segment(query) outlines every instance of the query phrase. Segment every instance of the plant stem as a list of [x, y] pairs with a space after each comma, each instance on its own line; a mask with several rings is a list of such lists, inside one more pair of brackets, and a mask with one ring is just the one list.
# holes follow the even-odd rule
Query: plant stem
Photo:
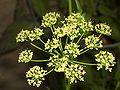
[[52, 50], [57, 54], [61, 56], [61, 55], [56, 49]]
[[120, 82], [118, 81], [116, 86], [115, 89], [115, 90], [119, 90], [118, 89], [120, 85]]
[[78, 40], [76, 44], [78, 44], [83, 36], [84, 34], [83, 32], [82, 34]]
[[51, 60], [49, 60], [30, 60], [33, 62], [47, 62]]
[[61, 38], [60, 39], [59, 46], [59, 47], [62, 54], [63, 50]]
[[73, 1], [69, 0], [69, 15], [73, 14], [72, 13], [72, 2]]
[[73, 62], [84, 65], [86, 65], [93, 66], [98, 64], [87, 63], [75, 61], [71, 61]]
[[40, 38], [39, 40], [44, 44], [46, 43]]
[[83, 54], [89, 50], [90, 49], [87, 49], [82, 52], [80, 52], [80, 55]]
[[68, 39], [68, 35], [66, 38], [66, 44], [64, 45], [67, 45]]
[[50, 74], [54, 69], [51, 69], [50, 71], [46, 73], [46, 75]]
[[36, 48], [44, 52], [48, 53], [52, 55], [55, 55], [53, 53], [49, 52], [46, 51], [41, 48], [30, 42], [31, 45]]
[[69, 79], [65, 79], [67, 80], [66, 89], [66, 90], [70, 90], [70, 80]]
[[75, 1], [77, 8], [78, 12], [81, 13], [82, 13], [82, 10], [79, 2], [77, 1], [79, 0], [75, 0]]

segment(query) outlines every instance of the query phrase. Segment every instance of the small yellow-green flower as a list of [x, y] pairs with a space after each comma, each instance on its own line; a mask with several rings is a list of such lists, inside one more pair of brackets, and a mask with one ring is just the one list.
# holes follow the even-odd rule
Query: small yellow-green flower
[[99, 53], [95, 55], [96, 59], [95, 59], [98, 63], [97, 69], [99, 70], [100, 69], [104, 67], [106, 69], [104, 70], [109, 70], [111, 73], [112, 68], [110, 68], [114, 66], [116, 62], [115, 63], [115, 58], [112, 54], [112, 53], [105, 51], [100, 51]]
[[68, 66], [69, 67], [65, 69], [65, 74], [66, 78], [67, 78], [70, 80], [70, 84], [74, 83], [73, 82], [77, 83], [77, 79], [81, 81], [84, 81], [84, 77], [83, 77], [86, 72], [84, 71], [83, 66], [82, 66], [78, 64], [72, 64]]
[[25, 50], [21, 52], [19, 56], [18, 62], [20, 63], [21, 62], [27, 63], [27, 62], [31, 61], [33, 55], [33, 51], [32, 53], [31, 50]]
[[59, 45], [59, 40], [55, 38], [53, 38], [50, 42], [50, 40], [49, 38], [46, 44], [45, 42], [45, 49], [48, 50], [50, 51], [48, 52], [52, 52], [52, 50], [57, 48]]
[[96, 32], [106, 35], [109, 35], [107, 36], [111, 35], [112, 29], [109, 27], [111, 26], [109, 26], [104, 23], [99, 23], [101, 24], [97, 24], [95, 27]]
[[26, 77], [29, 85], [31, 85], [39, 87], [40, 86], [42, 81], [45, 80], [44, 77], [45, 76], [47, 71], [45, 70], [42, 69], [44, 68], [37, 66], [32, 67], [34, 68], [29, 68], [31, 69], [27, 72], [26, 73]]
[[55, 55], [49, 58], [51, 59], [48, 60], [52, 61], [48, 63], [48, 67], [54, 67], [56, 72], [64, 72], [67, 67], [69, 58], [68, 57], [67, 55], [60, 58], [59, 55]]
[[52, 12], [47, 13], [44, 17], [43, 15], [42, 25], [40, 26], [46, 27], [50, 27], [55, 24], [56, 24], [57, 20], [60, 16], [58, 13]]
[[16, 42], [22, 42], [27, 41], [28, 35], [29, 35], [29, 31], [27, 30], [21, 30], [21, 31], [18, 35], [17, 33]]
[[97, 49], [102, 47], [103, 46], [102, 43], [103, 42], [99, 39], [100, 38], [93, 35], [86, 37], [85, 40], [85, 44], [88, 49], [96, 49], [97, 51]]
[[65, 54], [73, 56], [75, 59], [79, 54], [80, 56], [80, 50], [78, 49], [79, 47], [80, 46], [75, 43], [70, 42], [72, 43], [66, 45], [65, 48], [64, 54], [65, 52]]

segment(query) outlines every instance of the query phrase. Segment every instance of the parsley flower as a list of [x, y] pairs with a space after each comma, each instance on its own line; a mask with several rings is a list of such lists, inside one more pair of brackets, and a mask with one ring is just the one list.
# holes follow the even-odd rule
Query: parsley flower
[[68, 57], [67, 55], [60, 58], [59, 59], [59, 55], [55, 55], [51, 57], [50, 57], [49, 61], [50, 60], [52, 61], [47, 64], [49, 68], [50, 67], [55, 67], [55, 71], [58, 72], [64, 72], [67, 67], [69, 58]]
[[109, 70], [111, 73], [112, 69], [111, 67], [115, 65], [116, 62], [114, 62], [115, 58], [112, 54], [112, 53], [105, 51], [100, 51], [99, 53], [95, 55], [96, 59], [95, 59], [98, 63], [97, 70], [101, 69], [101, 68], [105, 67], [105, 70]]
[[31, 85], [35, 86], [35, 84], [38, 88], [39, 87], [42, 81], [45, 80], [44, 77], [45, 76], [47, 71], [45, 70], [42, 69], [44, 68], [37, 66], [32, 67], [34, 68], [29, 68], [31, 69], [27, 72], [26, 73], [26, 77], [29, 85]]
[[103, 47], [102, 42], [99, 38], [100, 37], [94, 37], [96, 36], [92, 35], [85, 38], [85, 43], [86, 47], [90, 49], [94, 49], [94, 47], [97, 51], [97, 49], [102, 47], [102, 45]]
[[80, 50], [78, 49], [79, 47], [80, 46], [75, 43], [70, 42], [72, 43], [66, 45], [65, 48], [65, 49], [64, 53], [69, 55], [69, 54], [75, 58], [80, 54]]
[[97, 24], [95, 27], [96, 32], [106, 35], [109, 35], [107, 36], [111, 35], [112, 29], [109, 27], [111, 26], [109, 26], [104, 23], [99, 23], [101, 24]]
[[82, 66], [78, 64], [73, 64], [69, 65], [69, 67], [65, 69], [65, 73], [66, 79], [67, 77], [70, 81], [70, 84], [74, 83], [73, 82], [77, 83], [77, 79], [81, 81], [84, 81], [84, 77], [82, 76], [87, 72], [84, 71], [83, 66]]
[[34, 41], [35, 40], [39, 40], [40, 39], [40, 35], [41, 37], [44, 33], [42, 32], [44, 31], [39, 28], [35, 28], [35, 29], [30, 31], [28, 35], [29, 40]]
[[29, 35], [29, 31], [27, 30], [22, 30], [18, 35], [17, 33], [16, 42], [22, 42], [27, 41], [28, 35]]
[[52, 50], [57, 48], [59, 45], [59, 40], [55, 38], [53, 38], [51, 42], [49, 38], [46, 44], [45, 42], [45, 48], [46, 50], [49, 49], [49, 52], [52, 52]]
[[27, 63], [27, 62], [31, 61], [33, 55], [33, 51], [32, 53], [31, 50], [25, 50], [21, 52], [19, 56], [18, 62], [20, 63], [21, 62]]
[[60, 16], [59, 14], [54, 12], [49, 12], [51, 13], [47, 13], [44, 17], [43, 15], [42, 26], [45, 27], [50, 27], [55, 24], [56, 24], [57, 20]]
[[72, 28], [76, 28], [78, 26], [83, 22], [85, 21], [84, 17], [79, 13], [73, 13], [66, 18], [65, 19], [66, 24], [67, 26], [71, 26]]

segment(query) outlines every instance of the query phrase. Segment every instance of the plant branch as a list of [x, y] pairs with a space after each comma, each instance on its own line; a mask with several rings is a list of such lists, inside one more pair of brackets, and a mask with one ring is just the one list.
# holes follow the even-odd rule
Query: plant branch
[[73, 14], [72, 13], [72, 2], [73, 1], [69, 0], [69, 15]]
[[41, 48], [30, 42], [31, 45], [36, 48], [44, 52], [48, 53], [52, 55], [55, 55], [53, 53], [45, 51], [45, 50]]
[[82, 34], [78, 40], [76, 44], [78, 44], [83, 36], [84, 34], [83, 32]]
[[84, 65], [86, 65], [93, 66], [98, 64], [87, 63], [75, 61], [72, 61], [72, 62]]
[[51, 60], [49, 60], [30, 60], [33, 62], [47, 62]]

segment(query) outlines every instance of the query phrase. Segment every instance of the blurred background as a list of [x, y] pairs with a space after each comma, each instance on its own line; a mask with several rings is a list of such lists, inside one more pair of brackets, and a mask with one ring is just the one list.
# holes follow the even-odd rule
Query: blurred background
[[[40, 57], [45, 58], [50, 56], [38, 51], [26, 43], [18, 44], [15, 40], [17, 34], [23, 29], [32, 29], [36, 26], [39, 26], [43, 15], [48, 12], [53, 11], [59, 12], [62, 16], [67, 16], [69, 13], [68, 4], [68, 0], [0, 0], [0, 90], [64, 90], [64, 85], [65, 83], [64, 78], [64, 74], [62, 73], [56, 73], [54, 72], [47, 76], [46, 79], [39, 88], [33, 87], [28, 85], [25, 76], [25, 72], [29, 70], [28, 69], [34, 65], [36, 65], [36, 63], [28, 63], [26, 64], [17, 62], [18, 58], [18, 54], [22, 49], [30, 47], [31, 48], [36, 52], [34, 57]], [[98, 71], [96, 71], [96, 67], [88, 67], [86, 70], [85, 81], [83, 82], [79, 82], [76, 84], [72, 84], [71, 89], [72, 90], [120, 90], [120, 7], [119, 0], [72, 0], [73, 13], [74, 12], [76, 12], [80, 10], [85, 14], [86, 18], [90, 20], [95, 24], [101, 22], [105, 22], [109, 24], [113, 30], [112, 34], [110, 37], [104, 36], [103, 35], [101, 39], [103, 40], [104, 44], [104, 45], [103, 49], [112, 52], [116, 58], [116, 62], [117, 62], [116, 66], [113, 68], [113, 72], [111, 73], [107, 71], [102, 70]], [[94, 60], [93, 53], [94, 55], [95, 51], [91, 51], [88, 53], [84, 54], [81, 60]], [[78, 8], [79, 6], [79, 10], [78, 10], [76, 5], [76, 1], [80, 2], [79, 3]], [[41, 65], [45, 66], [45, 63]]]

